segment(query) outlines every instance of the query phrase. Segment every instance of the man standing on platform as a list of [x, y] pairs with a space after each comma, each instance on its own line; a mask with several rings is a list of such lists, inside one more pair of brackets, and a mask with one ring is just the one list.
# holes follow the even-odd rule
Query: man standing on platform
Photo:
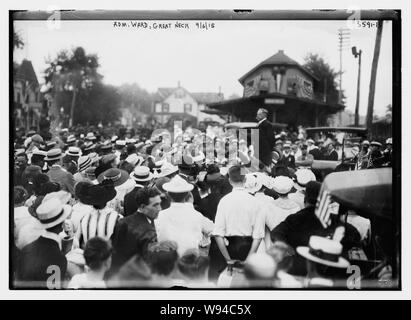
[[275, 139], [274, 128], [272, 124], [267, 120], [268, 112], [266, 109], [260, 108], [257, 113], [256, 118], [258, 122], [259, 136], [259, 160], [267, 166], [271, 165], [271, 153], [274, 147], [275, 143]]

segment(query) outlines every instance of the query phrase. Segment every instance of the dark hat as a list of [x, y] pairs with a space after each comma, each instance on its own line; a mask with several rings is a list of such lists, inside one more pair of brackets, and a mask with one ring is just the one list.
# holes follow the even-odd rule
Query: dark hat
[[97, 185], [93, 185], [83, 186], [81, 190], [82, 192], [83, 203], [90, 205], [103, 205], [115, 198], [117, 193], [114, 187], [114, 184], [110, 181], [105, 180], [105, 181]]
[[107, 164], [115, 160], [116, 159], [116, 155], [114, 154], [110, 154], [102, 156], [101, 161], [103, 164]]
[[108, 180], [112, 181], [115, 187], [121, 185], [127, 181], [129, 177], [129, 174], [125, 171], [120, 169], [114, 168], [112, 168], [105, 171], [99, 175], [97, 179], [100, 184], [104, 181], [102, 180]]
[[312, 203], [316, 201], [319, 195], [321, 187], [321, 183], [317, 181], [311, 181], [306, 184], [306, 199], [307, 201]]
[[77, 183], [76, 184], [74, 189], [75, 197], [78, 199], [82, 202], [84, 203], [84, 197], [86, 193], [87, 188], [93, 185], [91, 182], [87, 181], [81, 181]]
[[48, 151], [46, 157], [45, 156], [45, 161], [51, 161], [58, 160], [62, 158], [62, 150], [60, 148], [56, 148]]

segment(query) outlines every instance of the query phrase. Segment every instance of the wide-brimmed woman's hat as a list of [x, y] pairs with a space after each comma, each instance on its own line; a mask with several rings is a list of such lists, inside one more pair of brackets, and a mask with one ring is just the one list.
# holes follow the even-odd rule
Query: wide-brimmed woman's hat
[[152, 180], [154, 177], [153, 173], [151, 173], [149, 168], [145, 166], [137, 166], [134, 170], [131, 176], [136, 182], [146, 182]]
[[294, 185], [294, 183], [292, 179], [288, 177], [283, 176], [279, 176], [273, 179], [273, 181], [272, 186], [273, 190], [280, 194], [284, 195], [289, 193], [292, 189]]
[[68, 218], [71, 212], [71, 208], [69, 205], [65, 205], [57, 198], [53, 198], [46, 201], [39, 205], [36, 211], [38, 220], [39, 220], [45, 229], [49, 229], [62, 223]]
[[129, 174], [124, 170], [119, 169], [115, 168], [112, 168], [107, 170], [100, 174], [97, 178], [98, 182], [100, 183], [104, 180], [108, 180], [112, 181], [115, 187], [119, 186], [126, 182], [129, 178]]
[[82, 189], [83, 196], [82, 197], [82, 203], [90, 205], [104, 205], [108, 202], [115, 198], [117, 193], [111, 180], [104, 180], [103, 182], [97, 185], [93, 185], [85, 186]]
[[309, 260], [320, 264], [325, 265], [332, 267], [339, 268], [347, 268], [350, 264], [347, 260], [341, 257], [342, 249], [342, 245], [340, 242], [326, 238], [317, 236], [311, 236], [309, 242], [309, 247], [297, 247], [297, 251], [300, 255]]
[[46, 156], [44, 160], [47, 161], [51, 161], [58, 160], [62, 158], [62, 150], [60, 148], [56, 148], [48, 151]]
[[193, 185], [189, 183], [181, 177], [178, 175], [172, 178], [170, 182], [166, 183], [163, 185], [163, 189], [168, 192], [175, 193], [184, 193], [192, 191], [194, 187]]

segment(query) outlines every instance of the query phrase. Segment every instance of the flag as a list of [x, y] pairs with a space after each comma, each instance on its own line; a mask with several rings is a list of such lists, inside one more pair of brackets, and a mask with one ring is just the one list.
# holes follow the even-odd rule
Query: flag
[[252, 86], [247, 85], [245, 88], [244, 93], [244, 97], [247, 97], [255, 95], [256, 91], [256, 89]]
[[330, 219], [331, 211], [332, 207], [330, 206], [332, 202], [331, 200], [331, 196], [328, 191], [324, 190], [321, 195], [321, 196], [317, 201], [316, 210], [315, 208], [315, 213], [317, 217], [320, 221], [322, 225], [325, 229], [328, 228], [331, 223]]

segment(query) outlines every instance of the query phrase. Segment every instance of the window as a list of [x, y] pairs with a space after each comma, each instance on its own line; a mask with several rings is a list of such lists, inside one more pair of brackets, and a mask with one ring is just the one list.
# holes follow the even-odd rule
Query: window
[[167, 113], [169, 112], [169, 104], [167, 103], [163, 103], [162, 106], [162, 112]]
[[185, 113], [192, 112], [192, 104], [190, 103], [185, 103], [184, 106], [184, 111]]

